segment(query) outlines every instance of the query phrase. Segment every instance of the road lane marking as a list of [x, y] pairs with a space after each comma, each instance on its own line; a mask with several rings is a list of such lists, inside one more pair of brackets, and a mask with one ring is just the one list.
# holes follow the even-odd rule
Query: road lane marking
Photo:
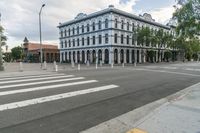
[[30, 79], [14, 80], [8, 81], [3, 81], [1, 82], [0, 80], [0, 84], [14, 83], [24, 82], [33, 81], [43, 80], [54, 79], [63, 78], [74, 77], [74, 75], [63, 75], [63, 76], [49, 77], [38, 78]]
[[35, 91], [44, 90], [56, 88], [63, 87], [71, 86], [75, 85], [86, 84], [90, 83], [99, 82], [95, 80], [86, 80], [88, 81], [83, 81], [68, 83], [63, 84], [53, 85], [38, 87], [30, 88], [26, 89], [16, 90], [8, 91], [0, 92], [0, 96], [10, 95], [12, 94], [23, 93]]
[[149, 69], [148, 69], [139, 68], [134, 70], [138, 70], [145, 71], [155, 72], [159, 72], [172, 74], [176, 74], [180, 75], [191, 76], [200, 77], [200, 75], [192, 74], [187, 73], [173, 72], [162, 70], [155, 70]]
[[120, 86], [112, 85], [108, 85], [106, 86], [96, 87], [94, 88], [83, 90], [71, 92], [55, 95], [49, 96], [38, 98], [22, 101], [11, 103], [0, 105], [0, 111], [4, 111], [6, 110], [19, 108], [28, 106], [42, 103], [58, 100], [71, 97], [87, 94], [101, 91], [112, 89], [119, 87]]
[[48, 74], [46, 75], [42, 75], [30, 76], [26, 76], [20, 77], [22, 76], [16, 77], [18, 76], [14, 77], [5, 77], [7, 78], [0, 77], [0, 81], [7, 80], [21, 79], [34, 78], [46, 77], [55, 76], [62, 76], [66, 74]]
[[20, 84], [8, 85], [0, 86], [0, 89], [10, 88], [15, 87], [19, 87], [33, 85], [45, 84], [50, 83], [54, 83], [58, 82], [69, 81], [75, 80], [86, 79], [83, 77], [76, 77], [78, 78], [74, 78], [62, 79], [56, 80], [42, 81], [38, 82], [26, 83]]

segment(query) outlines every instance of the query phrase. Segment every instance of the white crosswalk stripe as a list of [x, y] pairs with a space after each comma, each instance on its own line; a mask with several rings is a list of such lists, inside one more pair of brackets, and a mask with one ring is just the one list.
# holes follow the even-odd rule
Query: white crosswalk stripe
[[[9, 96], [13, 97], [17, 97], [18, 100], [14, 99], [9, 102], [3, 101], [3, 103], [0, 107], [0, 111], [4, 111], [19, 108], [37, 104], [63, 99], [81, 95], [103, 91], [116, 88], [120, 86], [114, 85], [106, 85], [95, 87], [92, 85], [94, 87], [87, 87], [86, 89], [86, 86], [83, 88], [80, 86], [74, 91], [65, 92], [68, 88], [66, 87], [73, 86], [71, 87], [81, 85], [88, 84], [96, 83], [99, 81], [95, 80], [86, 80], [85, 77], [77, 77], [73, 75], [57, 74], [48, 74], [46, 75], [34, 75], [22, 77], [23, 76], [15, 77], [8, 77], [2, 78], [1, 76], [0, 83], [0, 99], [3, 98], [9, 98]], [[37, 92], [36, 95], [31, 98], [28, 98], [28, 91], [30, 96], [33, 92]], [[42, 90], [44, 90], [42, 94], [38, 96]], [[18, 94], [22, 94], [23, 98], [19, 97], [22, 95], [16, 95]], [[53, 91], [49, 93], [50, 88]], [[56, 92], [59, 88], [61, 91]]]
[[48, 74], [46, 75], [40, 75], [34, 76], [30, 76], [18, 77], [20, 76], [12, 77], [5, 77], [7, 78], [0, 77], [0, 81], [7, 80], [17, 80], [22, 79], [35, 78], [45, 77], [56, 76], [63, 76], [66, 74]]
[[50, 77], [46, 77], [33, 79], [29, 79], [17, 80], [6, 81], [2, 81], [2, 83], [0, 80], [0, 84], [5, 84], [6, 82], [6, 84], [10, 83], [14, 83], [25, 82], [32, 81], [45, 80], [55, 79], [62, 78], [74, 77], [74, 75], [65, 75], [67, 76], [62, 76]]
[[1, 111], [12, 109], [19, 108], [31, 105], [47, 102], [53, 101], [57, 100], [71, 97], [85, 94], [92, 93], [105, 90], [114, 89], [112, 88], [116, 88], [119, 86], [113, 85], [109, 85], [107, 86], [97, 87], [89, 89], [77, 91], [66, 93], [55, 95], [44, 97], [28, 100], [17, 102], [1, 105], [0, 106], [0, 111]]
[[76, 82], [61, 84], [55, 85], [45, 86], [32, 88], [24, 89], [17, 90], [11, 91], [0, 92], [0, 96], [9, 95], [11, 94], [22, 93], [34, 91], [43, 90], [55, 88], [64, 87], [75, 85], [79, 85], [84, 84], [98, 82], [95, 80], [89, 80], [85, 81]]
[[77, 80], [84, 79], [84, 77], [77, 77], [79, 78], [74, 78], [62, 79], [56, 80], [44, 81], [38, 82], [26, 83], [20, 84], [8, 85], [0, 86], [0, 89], [10, 88], [15, 87], [19, 87], [33, 85], [43, 84], [52, 83], [61, 82], [68, 81]]

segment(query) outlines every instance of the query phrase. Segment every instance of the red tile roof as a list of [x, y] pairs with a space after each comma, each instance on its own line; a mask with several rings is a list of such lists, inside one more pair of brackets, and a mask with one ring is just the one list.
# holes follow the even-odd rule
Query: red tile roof
[[[33, 50], [37, 50], [40, 49], [40, 44], [38, 43], [27, 43], [27, 44], [23, 46], [27, 48], [28, 48], [29, 51]], [[54, 45], [46, 44], [42, 44], [42, 49], [53, 49], [57, 50], [58, 48], [58, 46]]]

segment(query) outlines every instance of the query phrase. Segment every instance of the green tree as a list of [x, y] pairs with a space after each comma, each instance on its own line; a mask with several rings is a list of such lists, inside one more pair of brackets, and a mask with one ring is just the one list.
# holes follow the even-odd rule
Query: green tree
[[189, 60], [194, 56], [192, 55], [199, 53], [200, 49], [199, 50], [200, 44], [199, 40], [200, 32], [200, 0], [178, 0], [178, 2], [176, 10], [173, 16], [173, 19], [177, 20], [177, 26], [176, 30], [177, 34], [177, 45], [179, 49], [183, 52], [184, 52], [185, 57]]
[[22, 59], [23, 53], [23, 49], [19, 46], [17, 47], [15, 47], [11, 49], [12, 58], [15, 60], [17, 60]]
[[2, 26], [0, 24], [0, 71], [3, 71], [4, 70], [3, 63], [2, 50], [2, 46], [6, 45], [6, 41], [7, 39], [5, 35], [3, 33], [4, 30]]

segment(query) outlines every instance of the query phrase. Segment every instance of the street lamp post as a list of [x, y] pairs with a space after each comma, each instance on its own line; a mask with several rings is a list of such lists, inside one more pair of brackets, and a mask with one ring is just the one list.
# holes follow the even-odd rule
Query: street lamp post
[[42, 44], [42, 39], [41, 26], [41, 16], [42, 10], [45, 5], [44, 3], [41, 7], [39, 14], [39, 26], [40, 40], [40, 55], [41, 67], [42, 69], [43, 57]]
[[[2, 32], [0, 30], [0, 71], [3, 71], [4, 69], [3, 62], [2, 49], [1, 50], [2, 42]], [[0, 15], [0, 28], [1, 26], [1, 13]]]

